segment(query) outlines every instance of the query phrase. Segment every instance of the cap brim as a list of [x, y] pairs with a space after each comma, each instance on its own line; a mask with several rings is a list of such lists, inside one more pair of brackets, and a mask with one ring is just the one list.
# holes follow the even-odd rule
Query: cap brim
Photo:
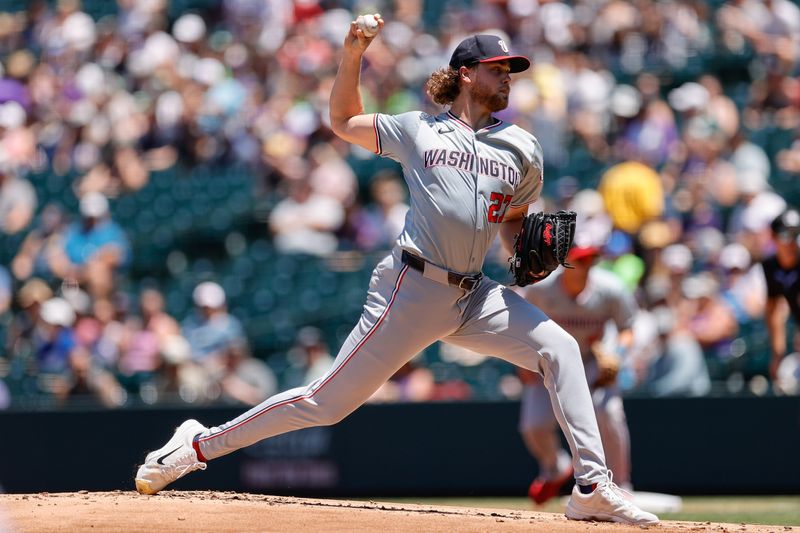
[[499, 56], [483, 59], [478, 62], [483, 63], [494, 62], [508, 60], [511, 68], [510, 73], [517, 73], [527, 70], [531, 66], [531, 62], [526, 56], [518, 56]]

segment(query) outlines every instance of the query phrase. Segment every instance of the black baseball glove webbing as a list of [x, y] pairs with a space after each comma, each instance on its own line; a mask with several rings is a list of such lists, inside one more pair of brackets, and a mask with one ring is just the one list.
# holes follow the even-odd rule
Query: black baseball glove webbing
[[540, 281], [545, 278], [560, 265], [572, 268], [567, 262], [567, 256], [572, 245], [575, 233], [576, 217], [576, 212], [563, 210], [555, 213], [533, 213], [525, 216], [519, 234], [516, 235], [513, 256], [509, 259], [511, 272], [517, 285], [521, 287]]

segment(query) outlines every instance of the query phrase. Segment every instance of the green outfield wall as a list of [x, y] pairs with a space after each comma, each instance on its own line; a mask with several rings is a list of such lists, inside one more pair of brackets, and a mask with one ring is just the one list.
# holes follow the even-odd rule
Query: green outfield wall
[[[311, 496], [446, 495], [523, 495], [538, 468], [527, 454], [517, 432], [517, 402], [366, 405], [336, 426], [307, 429], [270, 439], [209, 463], [209, 469], [178, 481], [173, 488], [227, 490]], [[773, 398], [627, 399], [625, 404], [633, 443], [633, 479], [636, 489], [684, 494], [800, 494], [800, 397]], [[205, 408], [201, 409], [30, 412], [0, 411], [0, 485], [9, 493], [55, 492], [85, 490], [132, 490], [134, 471], [146, 450], [162, 446], [178, 422], [193, 417], [208, 425], [218, 424], [242, 412], [238, 409]]]

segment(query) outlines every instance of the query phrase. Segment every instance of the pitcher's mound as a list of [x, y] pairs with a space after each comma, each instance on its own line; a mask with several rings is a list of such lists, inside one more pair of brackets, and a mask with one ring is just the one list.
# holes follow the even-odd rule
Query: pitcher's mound
[[[0, 494], [0, 532], [118, 532], [145, 531], [152, 533], [195, 532], [205, 531], [217, 533], [325, 531], [333, 532], [406, 533], [410, 531], [423, 531], [432, 533], [475, 532], [516, 532], [545, 531], [552, 532], [605, 531], [641, 533], [642, 527], [568, 521], [563, 515], [525, 511], [352, 501], [306, 499], [225, 492], [165, 491], [155, 496], [142, 496], [132, 491], [98, 492], [82, 492], [76, 493]], [[765, 526], [724, 525], [707, 523], [666, 522], [648, 529], [659, 532], [731, 531], [742, 532], [758, 532], [771, 530]]]

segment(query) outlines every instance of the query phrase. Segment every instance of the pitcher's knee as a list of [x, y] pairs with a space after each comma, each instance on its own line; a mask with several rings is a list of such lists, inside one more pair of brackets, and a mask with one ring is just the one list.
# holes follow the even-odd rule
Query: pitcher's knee
[[542, 347], [541, 354], [546, 359], [552, 364], [554, 363], [561, 364], [564, 362], [572, 362], [581, 360], [580, 348], [576, 339], [569, 334], [561, 329], [558, 333], [549, 338], [547, 344]]
[[317, 425], [324, 426], [334, 425], [346, 418], [354, 409], [348, 406], [325, 404], [318, 404], [315, 409], [314, 416]]

